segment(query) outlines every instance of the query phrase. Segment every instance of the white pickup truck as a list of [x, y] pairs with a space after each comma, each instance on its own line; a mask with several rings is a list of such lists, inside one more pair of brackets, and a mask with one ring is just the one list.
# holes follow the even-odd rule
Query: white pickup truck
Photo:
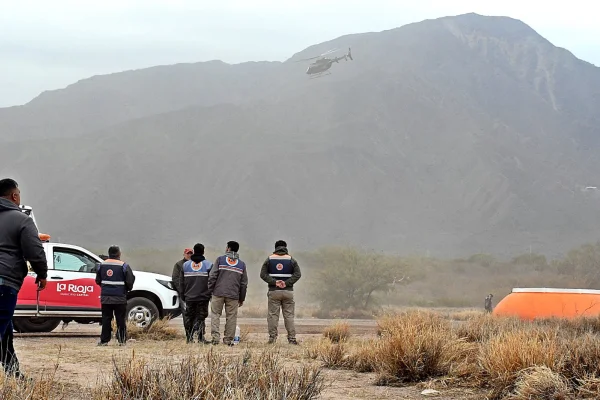
[[[18, 297], [13, 321], [16, 332], [49, 332], [55, 329], [61, 321], [87, 324], [101, 322], [100, 288], [95, 282], [95, 267], [103, 261], [100, 257], [81, 247], [68, 244], [54, 243], [45, 240], [43, 244], [46, 255], [49, 269], [46, 289], [38, 292], [35, 282], [36, 273], [30, 272], [26, 278]], [[150, 325], [156, 318], [180, 316], [179, 299], [169, 276], [139, 271], [133, 271], [136, 278], [132, 291], [128, 293], [127, 318], [142, 327]], [[31, 207], [21, 206], [22, 210], [35, 220]], [[40, 234], [40, 238], [47, 239], [47, 235]]]

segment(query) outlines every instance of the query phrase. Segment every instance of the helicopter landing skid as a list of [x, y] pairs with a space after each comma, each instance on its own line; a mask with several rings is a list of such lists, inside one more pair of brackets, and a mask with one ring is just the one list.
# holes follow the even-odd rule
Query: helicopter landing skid
[[309, 77], [309, 79], [314, 79], [329, 75], [331, 75], [331, 72], [327, 72], [327, 73], [316, 74]]

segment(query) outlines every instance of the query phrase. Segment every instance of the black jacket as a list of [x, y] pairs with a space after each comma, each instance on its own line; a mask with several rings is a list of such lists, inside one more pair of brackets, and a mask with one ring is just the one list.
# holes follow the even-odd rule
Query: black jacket
[[184, 259], [181, 259], [174, 265], [172, 273], [172, 283], [176, 291], [179, 295], [181, 298], [182, 294], [180, 283], [180, 275], [181, 275], [184, 263], [188, 260]]
[[[261, 279], [267, 283], [269, 291], [284, 290], [293, 291], [293, 286], [301, 277], [301, 273], [299, 265], [296, 260], [292, 256], [291, 262], [293, 269], [292, 277], [286, 280], [286, 287], [283, 289], [276, 287], [276, 279], [269, 275], [269, 258], [266, 259], [262, 266], [260, 274]], [[286, 247], [277, 247], [274, 252], [274, 254], [281, 255], [287, 255], [288, 251]]]
[[23, 213], [19, 207], [4, 198], [0, 198], [0, 284], [20, 290], [24, 280], [28, 273], [27, 260], [39, 279], [46, 279], [48, 267], [46, 257], [38, 231], [31, 217]]
[[[182, 291], [181, 295], [184, 302], [207, 302], [211, 299], [211, 294], [208, 289], [208, 282], [209, 276], [189, 276], [185, 277], [183, 267], [179, 277], [179, 285]], [[211, 263], [205, 260], [205, 257], [200, 255], [192, 255], [191, 260], [195, 263], [199, 263], [206, 261], [210, 268]]]

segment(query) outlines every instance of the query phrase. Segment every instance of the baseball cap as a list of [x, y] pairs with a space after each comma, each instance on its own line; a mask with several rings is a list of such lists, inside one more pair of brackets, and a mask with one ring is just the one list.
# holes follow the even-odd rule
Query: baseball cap
[[189, 254], [189, 253], [193, 254], [193, 249], [189, 248], [185, 248], [184, 250], [184, 254]]

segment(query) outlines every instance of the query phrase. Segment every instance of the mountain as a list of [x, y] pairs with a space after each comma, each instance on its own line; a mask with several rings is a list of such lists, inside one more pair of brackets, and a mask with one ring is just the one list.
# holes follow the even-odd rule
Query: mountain
[[[514, 254], [530, 249], [552, 255], [600, 236], [598, 198], [584, 187], [597, 186], [600, 91], [600, 69], [551, 44], [523, 22], [509, 18], [469, 14], [419, 22], [384, 32], [347, 35], [303, 50], [282, 63], [259, 62], [230, 65], [219, 62], [166, 66], [90, 78], [61, 90], [45, 93], [24, 106], [0, 110], [1, 144], [2, 174], [18, 177], [24, 187], [24, 202], [34, 207], [39, 223], [57, 239], [99, 247], [114, 243], [138, 247], [166, 247], [199, 240], [218, 247], [233, 237], [248, 247], [267, 248], [278, 238], [285, 238], [297, 250], [329, 244], [346, 244], [404, 253], [423, 252], [451, 257], [479, 252]], [[304, 73], [307, 64], [295, 62], [335, 48], [352, 47], [354, 61], [335, 63], [329, 76], [310, 81]]]

